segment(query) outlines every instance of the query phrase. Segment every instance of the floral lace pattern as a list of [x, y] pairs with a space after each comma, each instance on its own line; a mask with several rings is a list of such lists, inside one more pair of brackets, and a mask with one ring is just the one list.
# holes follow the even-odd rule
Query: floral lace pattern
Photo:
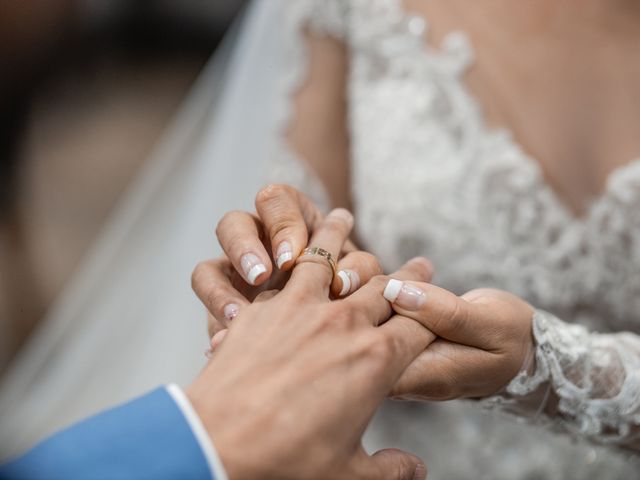
[[640, 336], [627, 332], [612, 334], [601, 334], [590, 332], [583, 326], [566, 324], [547, 312], [537, 310], [534, 315], [533, 330], [536, 345], [536, 367], [534, 373], [520, 372], [505, 389], [506, 396], [500, 395], [487, 401], [501, 399], [506, 404], [525, 398], [546, 383], [558, 400], [556, 420], [570, 432], [588, 437], [604, 443], [627, 444], [640, 439]]
[[[359, 238], [376, 240], [366, 245], [390, 270], [415, 255], [426, 255], [436, 263], [436, 283], [459, 293], [478, 287], [493, 287], [511, 291], [536, 306], [573, 322], [565, 323], [550, 314], [538, 312], [535, 322], [537, 370], [532, 377], [519, 376], [508, 386], [509, 398], [493, 398], [493, 404], [518, 401], [542, 382], [550, 382], [559, 400], [557, 426], [605, 444], [631, 442], [640, 423], [640, 339], [634, 334], [640, 332], [640, 237], [634, 233], [640, 230], [640, 160], [614, 171], [602, 196], [597, 199], [583, 218], [574, 218], [546, 182], [537, 163], [524, 152], [507, 129], [490, 129], [484, 122], [482, 109], [466, 87], [462, 77], [474, 60], [474, 51], [464, 32], [451, 32], [436, 49], [425, 38], [429, 25], [424, 18], [408, 14], [400, 0], [282, 0], [290, 68], [283, 83], [283, 111], [290, 115], [290, 99], [306, 73], [307, 58], [301, 31], [309, 25], [314, 32], [336, 36], [348, 45], [350, 65], [348, 88], [351, 139], [352, 183]], [[464, 435], [456, 439], [469, 461], [468, 470], [456, 477], [452, 472], [461, 465], [447, 467], [446, 478], [481, 478], [479, 465], [490, 462], [488, 478], [585, 478], [625, 478], [631, 470], [608, 453], [591, 455], [591, 447], [565, 443], [561, 447], [532, 433], [525, 438], [504, 433], [511, 427], [499, 424], [490, 443], [498, 451], [522, 442], [524, 453], [536, 448], [536, 455], [553, 457], [555, 462], [518, 459], [517, 468], [495, 455], [483, 456], [469, 439], [474, 428], [483, 423], [484, 433], [492, 429], [473, 416], [452, 414], [458, 422], [468, 421]], [[283, 144], [281, 154], [274, 159], [274, 178], [308, 189], [310, 173]], [[412, 432], [408, 419], [393, 409], [379, 427], [390, 435], [399, 422]], [[582, 457], [590, 459], [585, 470], [576, 467]], [[322, 187], [314, 179], [312, 189], [317, 197]], [[588, 330], [635, 333], [595, 334]]]

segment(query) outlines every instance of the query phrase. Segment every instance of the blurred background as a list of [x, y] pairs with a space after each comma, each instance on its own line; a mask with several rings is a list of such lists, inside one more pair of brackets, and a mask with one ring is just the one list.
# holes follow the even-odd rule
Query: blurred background
[[160, 137], [225, 32], [244, 4], [243, 0], [0, 0], [0, 376], [47, 310], [81, 260], [119, 198]]

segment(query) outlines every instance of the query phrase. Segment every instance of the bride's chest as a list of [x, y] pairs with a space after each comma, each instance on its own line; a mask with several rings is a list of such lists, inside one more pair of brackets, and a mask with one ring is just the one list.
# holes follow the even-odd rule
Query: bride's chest
[[[544, 9], [536, 7], [521, 14], [497, 15], [480, 6], [466, 5], [463, 12], [449, 5], [449, 1], [374, 0], [365, 2], [356, 0], [352, 4], [352, 18], [349, 38], [352, 62], [351, 81], [352, 112], [355, 126], [366, 125], [379, 130], [379, 142], [395, 141], [422, 151], [420, 143], [440, 141], [434, 148], [467, 140], [471, 131], [508, 131], [518, 146], [535, 160], [547, 184], [574, 214], [583, 215], [591, 202], [601, 195], [612, 172], [640, 156], [640, 140], [636, 127], [640, 122], [640, 62], [634, 42], [625, 36], [608, 40], [605, 48], [597, 48], [603, 42], [596, 29], [562, 27], [559, 34], [539, 32], [515, 33], [527, 23], [520, 18]], [[505, 26], [505, 16], [508, 22], [522, 22], [514, 27]]]
[[636, 273], [640, 267], [640, 214], [636, 213], [640, 189], [640, 163], [612, 174], [605, 194], [595, 203], [583, 220], [573, 217], [546, 182], [537, 163], [526, 155], [507, 131], [487, 127], [476, 102], [461, 79], [474, 57], [465, 35], [448, 35], [439, 51], [430, 51], [423, 41], [425, 25], [419, 17], [398, 17], [384, 34], [368, 25], [355, 29], [351, 77], [349, 89], [353, 159], [353, 187], [362, 238], [374, 238], [373, 248], [391, 268], [414, 255], [428, 255], [435, 261], [440, 284], [459, 291], [481, 286], [493, 286], [513, 291], [540, 306], [560, 311], [574, 311], [581, 305], [591, 312], [601, 309], [607, 317], [635, 320], [640, 306], [640, 285]]

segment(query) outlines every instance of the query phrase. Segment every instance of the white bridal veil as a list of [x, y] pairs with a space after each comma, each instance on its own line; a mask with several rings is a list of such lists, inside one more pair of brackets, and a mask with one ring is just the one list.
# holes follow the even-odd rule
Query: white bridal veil
[[40, 328], [19, 355], [0, 386], [0, 455], [5, 458], [26, 448], [58, 428], [98, 410], [167, 382], [188, 383], [204, 364], [203, 351], [207, 344], [204, 310], [190, 290], [190, 274], [197, 261], [219, 254], [213, 231], [217, 221], [228, 209], [253, 209], [252, 199], [262, 183], [264, 160], [275, 146], [278, 111], [278, 75], [282, 62], [276, 10], [266, 0], [252, 2], [239, 24], [235, 25], [199, 79], [167, 134], [131, 187], [80, 268]]

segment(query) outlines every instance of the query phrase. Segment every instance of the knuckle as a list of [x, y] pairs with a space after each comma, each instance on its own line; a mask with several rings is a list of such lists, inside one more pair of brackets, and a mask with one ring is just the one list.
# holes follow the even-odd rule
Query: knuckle
[[286, 287], [283, 291], [283, 296], [289, 302], [293, 305], [300, 305], [309, 304], [310, 296], [315, 292], [310, 286], [300, 283], [297, 286], [292, 283]]
[[227, 231], [226, 230], [236, 224], [236, 222], [239, 216], [246, 215], [246, 212], [236, 210], [232, 210], [225, 213], [219, 221], [216, 227], [215, 232], [218, 238]]
[[256, 205], [267, 203], [271, 202], [289, 193], [291, 187], [281, 184], [269, 184], [258, 191], [256, 195], [255, 200]]
[[350, 330], [354, 328], [358, 322], [357, 321], [357, 312], [355, 308], [343, 302], [335, 302], [335, 307], [333, 304], [328, 310], [327, 317], [327, 321], [334, 326], [342, 330]]
[[222, 299], [226, 296], [226, 290], [219, 285], [212, 282], [207, 288], [205, 294], [206, 303], [208, 308], [210, 308], [213, 314], [221, 310]]
[[275, 238], [283, 234], [296, 227], [298, 222], [296, 218], [293, 214], [283, 213], [272, 225], [269, 232], [271, 237]]
[[386, 366], [391, 359], [393, 358], [395, 350], [395, 341], [389, 336], [381, 334], [377, 331], [374, 331], [363, 338], [363, 348], [366, 355], [378, 361], [381, 366]]
[[467, 309], [462, 307], [462, 301], [453, 295], [451, 295], [445, 300], [443, 300], [443, 309], [438, 316], [437, 314], [433, 321], [437, 331], [453, 331], [463, 329], [466, 325]]

